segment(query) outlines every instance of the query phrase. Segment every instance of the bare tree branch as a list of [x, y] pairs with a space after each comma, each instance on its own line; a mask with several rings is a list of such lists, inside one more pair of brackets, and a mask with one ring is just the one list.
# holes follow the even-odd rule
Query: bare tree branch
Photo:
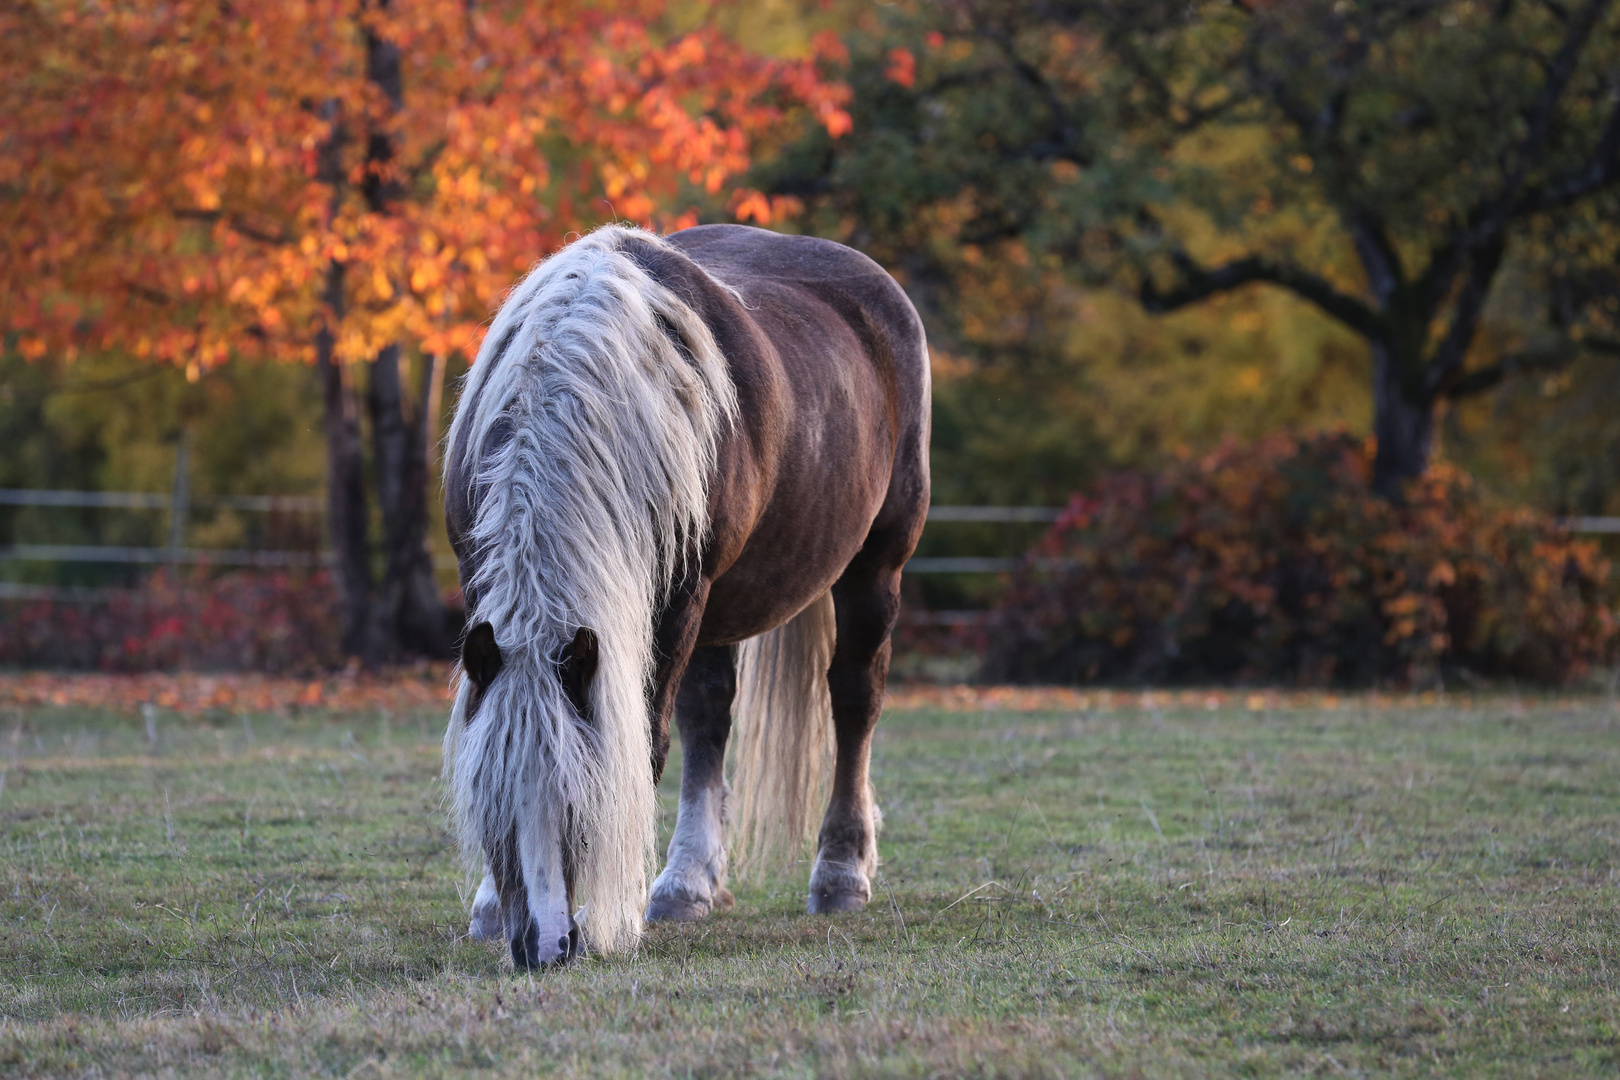
[[1247, 256], [1212, 269], [1200, 266], [1184, 252], [1177, 251], [1171, 256], [1178, 272], [1178, 284], [1167, 290], [1161, 290], [1150, 280], [1144, 281], [1140, 291], [1140, 301], [1149, 312], [1162, 313], [1174, 310], [1250, 283], [1263, 282], [1287, 288], [1362, 335], [1372, 337], [1380, 336], [1385, 328], [1380, 316], [1359, 299], [1340, 292], [1327, 280], [1292, 264], [1257, 255]]
[[1468, 275], [1452, 307], [1452, 313], [1446, 334], [1435, 350], [1424, 372], [1423, 387], [1426, 398], [1438, 395], [1461, 368], [1468, 348], [1474, 337], [1492, 284], [1506, 251], [1505, 239], [1499, 238], [1475, 253], [1470, 261]]
[[1370, 210], [1358, 209], [1342, 212], [1342, 217], [1367, 276], [1374, 296], [1380, 308], [1386, 308], [1389, 302], [1405, 282], [1401, 261], [1382, 221]]
[[1079, 164], [1088, 166], [1093, 163], [1095, 156], [1091, 149], [1085, 146], [1069, 109], [1050, 82], [1040, 70], [1021, 56], [1007, 34], [999, 29], [981, 25], [978, 31], [996, 44], [1018, 78], [1039, 95], [1051, 114], [1053, 123], [1058, 130], [1057, 146], [1064, 150]]
[[1515, 209], [1515, 216], [1557, 209], [1620, 181], [1620, 92], [1617, 95], [1590, 163], [1540, 188], [1525, 192]]
[[[1548, 75], [1526, 116], [1527, 130], [1524, 138], [1509, 156], [1508, 177], [1495, 195], [1479, 202], [1463, 215], [1457, 229], [1431, 258], [1418, 283], [1419, 302], [1426, 312], [1435, 310], [1451, 290], [1458, 274], [1473, 264], [1479, 247], [1497, 242], [1511, 220], [1537, 208], [1537, 203], [1553, 190], [1574, 191], [1555, 184], [1541, 193], [1522, 191], [1525, 180], [1548, 136], [1559, 104], [1574, 74], [1581, 54], [1597, 22], [1613, 0], [1589, 0], [1575, 16], [1559, 15], [1567, 30], [1548, 69]], [[1601, 148], [1606, 144], [1617, 118], [1612, 115], [1594, 165], [1604, 165]], [[1613, 167], [1606, 164], [1596, 186], [1608, 182], [1607, 173]], [[1566, 202], [1596, 187], [1560, 196]], [[1591, 181], [1587, 169], [1573, 179]], [[1620, 140], [1620, 130], [1613, 137]]]
[[249, 239], [272, 245], [286, 245], [291, 243], [293, 239], [289, 234], [264, 230], [248, 222], [238, 215], [228, 213], [224, 211], [208, 211], [191, 208], [179, 208], [172, 212], [177, 219], [213, 223], [222, 221], [234, 232]]
[[1503, 357], [1495, 363], [1472, 371], [1455, 373], [1453, 377], [1441, 390], [1441, 396], [1455, 400], [1477, 395], [1495, 387], [1511, 376], [1522, 373], [1558, 371], [1566, 367], [1580, 354], [1580, 345], [1566, 337], [1551, 346], [1526, 350]]
[[1524, 183], [1549, 136], [1558, 105], [1574, 75], [1581, 54], [1598, 20], [1613, 0], [1590, 0], [1569, 22], [1565, 36], [1556, 54], [1547, 78], [1526, 117], [1527, 132], [1513, 156], [1514, 164], [1500, 191], [1490, 204], [1479, 208], [1467, 218], [1474, 226], [1461, 246], [1465, 254], [1480, 244], [1492, 241], [1506, 226], [1520, 202]]

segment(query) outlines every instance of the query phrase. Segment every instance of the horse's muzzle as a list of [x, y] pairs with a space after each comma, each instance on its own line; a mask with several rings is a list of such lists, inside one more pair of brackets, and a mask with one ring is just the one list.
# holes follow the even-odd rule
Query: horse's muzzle
[[560, 967], [586, 955], [587, 949], [584, 934], [574, 917], [570, 915], [568, 935], [558, 937], [553, 945], [549, 941], [542, 948], [537, 921], [530, 916], [522, 933], [512, 936], [510, 943], [514, 967], [519, 970], [530, 970]]

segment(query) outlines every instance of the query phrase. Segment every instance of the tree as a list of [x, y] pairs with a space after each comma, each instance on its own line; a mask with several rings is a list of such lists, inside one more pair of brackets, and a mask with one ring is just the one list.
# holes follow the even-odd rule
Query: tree
[[[767, 220], [774, 208], [760, 193], [733, 188], [756, 138], [807, 114], [835, 133], [847, 128], [843, 89], [822, 79], [818, 53], [791, 62], [754, 55], [706, 23], [677, 33], [661, 0], [596, 5], [448, 0], [332, 0], [246, 5], [145, 0], [96, 7], [37, 0], [0, 11], [0, 329], [25, 357], [114, 349], [182, 367], [193, 380], [234, 354], [316, 364], [324, 391], [328, 518], [347, 649], [369, 661], [448, 647], [447, 627], [424, 543], [427, 463], [446, 356], [474, 354], [486, 319], [515, 277], [574, 232], [611, 217], [671, 228], [695, 221], [694, 203], [726, 200], [737, 215]], [[380, 590], [371, 569], [362, 413], [367, 415], [386, 555]]]
[[[1614, 224], [1599, 208], [1620, 183], [1620, 24], [1611, 2], [1344, 0], [1197, 2], [1178, 0], [1073, 0], [1023, 5], [960, 0], [900, 11], [855, 50], [856, 136], [840, 145], [812, 138], [764, 185], [806, 199], [813, 210], [887, 255], [946, 322], [962, 303], [963, 255], [1011, 250], [1034, 273], [1058, 266], [1070, 280], [1125, 282], [1151, 312], [1170, 312], [1255, 284], [1280, 287], [1307, 301], [1360, 337], [1371, 355], [1377, 459], [1374, 486], [1390, 497], [1428, 465], [1438, 404], [1477, 393], [1517, 370], [1559, 368], [1605, 342], [1607, 293], [1574, 287], [1583, 271], [1612, 256]], [[1518, 344], [1480, 332], [1506, 303], [1499, 286], [1510, 263], [1542, 302], [1534, 338]]]

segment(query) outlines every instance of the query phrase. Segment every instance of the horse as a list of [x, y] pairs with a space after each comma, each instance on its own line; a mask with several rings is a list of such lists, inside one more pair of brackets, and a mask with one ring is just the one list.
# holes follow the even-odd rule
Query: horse
[[[664, 236], [615, 224], [584, 235], [536, 265], [503, 300], [464, 382], [446, 443], [445, 511], [468, 614], [444, 751], [447, 797], [472, 874], [484, 874], [471, 905], [470, 936], [509, 942], [514, 965], [528, 970], [633, 947], [648, 920], [695, 920], [730, 907], [727, 825], [758, 854], [809, 837], [813, 800], [829, 757], [832, 779], [809, 878], [809, 913], [857, 911], [869, 901], [880, 817], [867, 774], [899, 610], [901, 572], [921, 533], [929, 500], [930, 367], [922, 322], [899, 284], [867, 256], [830, 241], [735, 225], [701, 225]], [[655, 860], [656, 792], [669, 752], [672, 717], [683, 744], [678, 813], [664, 868], [647, 888]], [[735, 705], [735, 792], [724, 770]]]

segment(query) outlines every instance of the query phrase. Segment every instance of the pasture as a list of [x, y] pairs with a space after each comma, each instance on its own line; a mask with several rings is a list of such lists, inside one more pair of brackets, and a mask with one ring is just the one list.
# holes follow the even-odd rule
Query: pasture
[[[1120, 695], [964, 707], [891, 706], [879, 728], [872, 773], [886, 817], [876, 894], [865, 913], [830, 919], [802, 915], [805, 866], [735, 884], [737, 909], [697, 925], [652, 927], [638, 952], [517, 977], [504, 949], [465, 940], [464, 883], [439, 815], [439, 708], [177, 713], [36, 704], [0, 710], [0, 1072], [11, 1075], [853, 1076], [1612, 1075], [1620, 1064], [1620, 710], [1605, 698], [1340, 699]], [[673, 818], [676, 759], [663, 786], [665, 835]]]

